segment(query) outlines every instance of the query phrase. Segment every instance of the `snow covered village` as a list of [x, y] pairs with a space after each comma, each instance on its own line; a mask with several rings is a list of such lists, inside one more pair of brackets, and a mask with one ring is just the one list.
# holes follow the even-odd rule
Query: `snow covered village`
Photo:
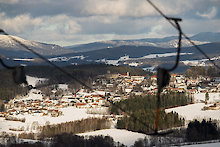
[[[156, 95], [157, 91], [156, 75], [148, 76], [131, 76], [129, 72], [122, 74], [114, 74], [106, 73], [108, 74], [98, 76], [96, 80], [92, 82], [92, 88], [96, 90], [92, 91], [85, 89], [81, 89], [77, 91], [73, 89], [69, 89], [67, 84], [57, 84], [51, 92], [53, 94], [49, 97], [45, 95], [38, 89], [34, 88], [29, 91], [27, 95], [23, 96], [18, 96], [13, 99], [3, 102], [4, 110], [1, 114], [0, 123], [0, 130], [2, 135], [5, 134], [18, 135], [24, 133], [32, 133], [39, 134], [43, 126], [53, 125], [91, 118], [104, 118], [109, 120], [109, 126], [103, 130], [97, 131], [97, 133], [87, 132], [89, 134], [109, 135], [118, 142], [128, 146], [132, 145], [140, 138], [144, 138], [148, 135], [132, 132], [123, 133], [122, 137], [116, 137], [119, 132], [127, 132], [124, 129], [117, 129], [117, 120], [123, 117], [123, 115], [118, 115], [110, 114], [109, 107], [109, 101], [116, 103], [128, 99], [132, 96]], [[183, 75], [173, 74], [172, 73], [169, 86], [164, 89], [162, 93], [184, 93], [189, 97], [190, 103], [183, 106], [177, 105], [165, 109], [166, 113], [174, 112], [178, 113], [179, 117], [184, 118], [185, 122], [183, 127], [187, 127], [189, 122], [196, 119], [201, 121], [204, 119], [208, 120], [211, 119], [216, 121], [219, 126], [220, 119], [220, 79], [200, 76], [196, 79], [188, 78]], [[48, 79], [28, 76], [27, 77], [28, 84], [34, 87], [38, 84]], [[131, 140], [125, 140], [130, 134]], [[56, 92], [61, 90], [59, 94]]]

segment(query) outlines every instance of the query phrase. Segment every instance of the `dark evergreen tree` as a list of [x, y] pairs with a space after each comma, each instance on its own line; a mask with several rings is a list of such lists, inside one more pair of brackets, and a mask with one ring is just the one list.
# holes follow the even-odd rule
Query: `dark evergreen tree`
[[196, 120], [194, 121], [189, 123], [187, 128], [186, 135], [186, 139], [191, 142], [202, 141], [209, 140], [218, 139], [219, 135], [218, 131], [217, 130], [217, 125], [210, 120], [211, 121], [207, 121], [203, 120], [204, 121], [200, 122]]
[[[152, 132], [152, 128], [154, 128], [155, 117], [156, 103], [156, 96], [151, 95], [150, 95], [143, 96], [135, 96], [128, 99], [120, 102], [113, 105], [111, 105], [110, 109], [112, 114], [122, 114], [126, 116], [121, 119], [119, 119], [117, 123], [117, 127], [121, 129], [127, 129], [133, 131], [139, 132], [146, 133]], [[161, 97], [161, 110], [159, 114], [160, 115], [159, 122], [159, 129], [165, 129], [180, 126], [184, 124], [184, 119], [179, 119], [178, 114], [172, 112], [167, 114], [164, 110], [166, 108], [175, 106], [179, 105], [185, 105], [189, 103], [190, 103], [190, 98], [186, 97], [184, 94], [180, 93], [169, 93], [171, 94], [166, 94]], [[127, 112], [128, 113], [123, 113], [123, 112]]]

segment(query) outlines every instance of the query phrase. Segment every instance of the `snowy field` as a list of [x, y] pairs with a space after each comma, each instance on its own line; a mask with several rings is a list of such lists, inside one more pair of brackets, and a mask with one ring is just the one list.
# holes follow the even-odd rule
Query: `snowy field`
[[[204, 66], [213, 65], [209, 63], [207, 63], [208, 59], [202, 59], [200, 60], [190, 60], [180, 61], [183, 62], [185, 65], [190, 66]], [[220, 56], [216, 57], [214, 57], [209, 60], [211, 60], [216, 61], [214, 60], [219, 60], [220, 58]]]
[[[118, 65], [120, 64], [118, 63], [122, 61], [135, 60], [149, 59], [156, 58], [165, 57], [176, 56], [176, 53], [165, 53], [161, 54], [149, 54], [149, 55], [138, 58], [130, 58], [128, 55], [120, 57], [118, 60], [110, 60], [104, 59], [96, 60], [96, 62], [102, 62], [107, 64]], [[180, 53], [180, 55], [188, 55], [193, 53]]]
[[168, 113], [174, 111], [172, 112], [176, 112], [181, 116], [179, 117], [183, 117], [186, 121], [186, 123], [187, 125], [189, 121], [191, 121], [195, 119], [200, 120], [204, 119], [208, 120], [209, 118], [213, 119], [218, 120], [220, 121], [220, 110], [202, 110], [202, 109], [204, 106], [208, 106], [216, 102], [220, 102], [220, 93], [209, 93], [209, 96], [208, 105], [203, 104], [205, 103], [200, 103], [201, 101], [205, 101], [205, 93], [196, 93], [198, 94], [194, 94], [194, 101], [197, 102], [197, 103], [184, 106], [168, 109], [164, 110]]
[[209, 143], [207, 144], [203, 144], [189, 145], [184, 146], [186, 147], [220, 147], [220, 143]]
[[[37, 132], [37, 128], [38, 126], [42, 126], [49, 123], [50, 124], [56, 124], [85, 119], [93, 117], [102, 117], [102, 115], [87, 114], [87, 109], [85, 108], [68, 107], [64, 108], [60, 108], [59, 110], [63, 112], [63, 115], [58, 117], [44, 116], [43, 117], [41, 112], [39, 115], [28, 114], [20, 115], [22, 114], [16, 115], [13, 117], [20, 118], [25, 118], [25, 122], [15, 121], [10, 121], [4, 119], [6, 118], [0, 118], [0, 132], [20, 133], [24, 132], [24, 131], [28, 132], [32, 131], [33, 132]], [[36, 99], [42, 99], [42, 95], [40, 90], [33, 89], [29, 91], [28, 95], [24, 96], [19, 100]], [[46, 79], [27, 76], [27, 81], [29, 85], [36, 86], [36, 85], [39, 81], [43, 81], [46, 80]], [[59, 87], [63, 89], [64, 89], [68, 88], [66, 84], [60, 84]], [[12, 131], [9, 129], [14, 129], [21, 130], [23, 131]]]
[[108, 136], [112, 137], [115, 142], [119, 142], [127, 146], [131, 146], [132, 145], [139, 139], [144, 139], [146, 136], [147, 138], [150, 137], [144, 134], [134, 132], [125, 130], [117, 129], [103, 129], [105, 130], [101, 130], [85, 133], [78, 134], [76, 135], [85, 136], [100, 136], [98, 135]]
[[21, 100], [32, 100], [30, 99], [35, 100], [37, 99], [42, 100], [43, 97], [40, 90], [35, 89], [31, 89], [27, 95], [20, 99]]
[[[207, 93], [209, 94], [209, 98], [208, 103], [220, 102], [220, 93]], [[205, 101], [205, 93], [196, 93], [198, 94], [194, 94], [194, 100], [195, 102], [199, 102], [202, 101], [200, 100]]]
[[21, 131], [12, 131], [8, 129], [22, 129], [27, 132], [33, 131], [31, 132], [37, 132], [37, 128], [38, 126], [42, 126], [49, 123], [50, 124], [56, 124], [73, 121], [78, 120], [95, 117], [102, 117], [102, 115], [86, 114], [87, 109], [81, 109], [73, 107], [68, 107], [66, 108], [62, 108], [59, 110], [63, 111], [63, 116], [56, 117], [46, 116], [38, 115], [40, 116], [28, 114], [24, 115], [17, 115], [16, 117], [20, 118], [24, 118], [26, 119], [25, 123], [17, 121], [9, 121], [4, 119], [6, 118], [0, 118], [0, 132], [6, 131], [5, 132], [17, 133], [21, 133]]
[[29, 85], [33, 85], [31, 86], [35, 87], [37, 83], [42, 82], [48, 79], [44, 78], [39, 78], [28, 76], [26, 76], [26, 79]]
[[220, 120], [220, 110], [205, 110], [207, 111], [200, 110], [206, 105], [203, 103], [195, 103], [197, 104], [192, 104], [184, 106], [168, 109], [164, 110], [168, 113], [174, 111], [172, 112], [176, 112], [187, 121], [193, 120], [196, 119], [200, 120], [205, 119], [209, 119], [209, 118], [213, 119]]
[[71, 59], [79, 59], [83, 60], [87, 57], [85, 57], [82, 55], [80, 56], [66, 57], [62, 57], [50, 58], [49, 61], [54, 62], [60, 62], [58, 61], [66, 62], [70, 60]]
[[[28, 114], [22, 115], [20, 114], [15, 117], [24, 118], [27, 120], [25, 122], [15, 121], [9, 121], [4, 118], [0, 118], [0, 133], [4, 132], [16, 134], [24, 132], [31, 132], [35, 133], [38, 132], [38, 127], [48, 124], [58, 124], [73, 121], [89, 118], [96, 117], [101, 117], [104, 115], [91, 114], [87, 114], [87, 108], [65, 107], [67, 108], [60, 108], [64, 115], [58, 117], [42, 116], [42, 114], [36, 115]], [[168, 113], [172, 111], [179, 113], [180, 117], [184, 117], [187, 123], [194, 119], [202, 120], [203, 119], [209, 119], [209, 118], [213, 119], [220, 120], [220, 110], [208, 110], [204, 111], [200, 110], [206, 105], [203, 103], [198, 103], [169, 109], [164, 110]], [[115, 142], [119, 142], [127, 146], [133, 145], [136, 141], [140, 139], [144, 139], [145, 137], [149, 138], [151, 137], [144, 134], [129, 131], [125, 130], [116, 129], [107, 129], [90, 132], [77, 134], [83, 136], [96, 136], [98, 135], [109, 136], [113, 138]], [[28, 95], [21, 99], [42, 99], [41, 91], [34, 89], [29, 91]], [[35, 86], [39, 82], [47, 79], [40, 78], [42, 79], [27, 76], [27, 80], [30, 85]], [[210, 96], [209, 103], [217, 101], [220, 97], [219, 93], [210, 93], [209, 98]], [[220, 143], [213, 143], [211, 144], [188, 145], [191, 147], [204, 146], [204, 147], [209, 146], [213, 147], [220, 146]], [[196, 101], [205, 100], [205, 94], [203, 93], [193, 95]], [[67, 85], [63, 84], [59, 84], [59, 88], [63, 89], [67, 89]], [[98, 92], [100, 94], [104, 94], [102, 91]], [[21, 131], [11, 131], [16, 129]], [[83, 95], [83, 92], [78, 92]]]

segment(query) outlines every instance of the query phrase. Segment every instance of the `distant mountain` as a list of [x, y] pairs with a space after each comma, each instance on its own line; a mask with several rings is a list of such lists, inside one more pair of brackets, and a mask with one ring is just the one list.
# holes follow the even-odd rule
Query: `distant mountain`
[[[147, 38], [143, 39], [127, 40], [108, 40], [104, 41], [96, 42], [85, 44], [73, 46], [66, 47], [76, 52], [85, 52], [103, 49], [108, 48], [112, 48], [122, 46], [150, 46], [164, 48], [176, 48], [178, 43], [178, 37], [176, 36], [169, 36], [171, 37], [157, 38]], [[199, 33], [201, 34], [194, 35], [192, 38], [195, 44], [199, 45], [208, 43], [213, 42], [217, 42], [218, 39], [220, 42], [220, 35], [218, 38], [218, 33]], [[182, 41], [182, 47], [188, 47], [192, 46], [188, 41], [183, 38]], [[207, 39], [204, 37], [207, 36]]]
[[75, 52], [84, 52], [96, 50], [102, 49], [110, 47], [114, 47], [116, 46], [111, 43], [103, 42], [95, 42], [91, 43], [78, 45], [65, 47]]
[[220, 42], [220, 32], [212, 33], [214, 32], [204, 32], [200, 33], [191, 37], [192, 40], [200, 41], [215, 42]]
[[[162, 38], [141, 39], [137, 40], [117, 40], [96, 42], [92, 43], [74, 46], [74, 48], [65, 48], [55, 45], [51, 44], [47, 44], [25, 40], [17, 37], [16, 38], [26, 45], [48, 58], [52, 62], [58, 65], [64, 66], [69, 65], [74, 65], [96, 63], [103, 63], [117, 65], [128, 65], [133, 66], [140, 67], [144, 69], [149, 70], [155, 69], [158, 65], [165, 67], [171, 67], [174, 63], [176, 59], [176, 49], [178, 41], [174, 35], [170, 37]], [[31, 53], [27, 51], [4, 35], [0, 35], [0, 54], [6, 57], [4, 61], [10, 65], [19, 65], [17, 64], [33, 65], [46, 64]], [[186, 66], [197, 65], [206, 66], [210, 65], [203, 55], [197, 50], [193, 47], [184, 39], [182, 40], [181, 59], [179, 71], [186, 69]], [[220, 42], [215, 41], [213, 44], [207, 41], [212, 36], [219, 36], [214, 33], [206, 33], [208, 39], [201, 41], [204, 35], [205, 34], [201, 33], [191, 37], [199, 41], [194, 41], [208, 56], [220, 64]], [[218, 40], [217, 37], [214, 39]]]
[[[10, 39], [7, 35], [0, 35], [0, 54], [7, 57], [17, 57], [15, 58], [22, 57], [28, 57], [26, 58], [37, 57], [31, 53], [23, 48], [23, 47], [14, 41]], [[50, 56], [59, 55], [61, 54], [73, 52], [73, 51], [70, 50], [54, 44], [49, 44], [32, 41], [29, 41], [16, 36], [13, 36], [13, 37], [29, 47], [39, 53], [46, 56]]]
[[[105, 48], [101, 50], [97, 50], [85, 52], [75, 53], [65, 54], [61, 57], [72, 58], [76, 59], [77, 57], [84, 60], [99, 60], [101, 59], [114, 60], [118, 59], [123, 56], [127, 55], [131, 58], [141, 58], [141, 57], [153, 54], [159, 54], [172, 53], [176, 53], [177, 49], [175, 48], [165, 48], [150, 46], [137, 46], [125, 45], [127, 46], [122, 46], [109, 48]], [[220, 55], [220, 43], [206, 43], [208, 44], [199, 45], [200, 48], [205, 52], [212, 57], [216, 55]], [[192, 59], [199, 59], [202, 55], [200, 52], [193, 47], [183, 47], [181, 51], [181, 53], [192, 53], [194, 58]]]

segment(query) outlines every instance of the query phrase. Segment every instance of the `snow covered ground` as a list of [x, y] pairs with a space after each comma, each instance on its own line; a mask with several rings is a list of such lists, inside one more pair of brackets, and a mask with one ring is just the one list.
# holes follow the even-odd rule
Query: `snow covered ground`
[[68, 85], [66, 84], [58, 84], [58, 88], [64, 90], [68, 90]]
[[127, 146], [131, 146], [132, 145], [139, 139], [144, 139], [146, 136], [147, 138], [150, 137], [144, 134], [134, 132], [121, 129], [103, 129], [105, 130], [101, 130], [85, 133], [78, 134], [76, 135], [85, 136], [100, 136], [98, 135], [108, 136], [112, 137], [115, 142], [119, 142]]
[[147, 71], [156, 72], [154, 71], [156, 67], [156, 66], [152, 66], [150, 67], [142, 68], [143, 70]]
[[[32, 100], [37, 99], [42, 99], [42, 95], [40, 90], [35, 89], [31, 89], [27, 95], [22, 98], [23, 100], [26, 99], [34, 99]], [[28, 83], [28, 85], [32, 85], [34, 87], [39, 83], [44, 81], [48, 79], [44, 78], [40, 78], [28, 76], [26, 76], [26, 79]]]
[[[119, 65], [119, 62], [123, 61], [134, 60], [149, 59], [156, 58], [165, 57], [176, 56], [177, 53], [164, 53], [162, 54], [149, 54], [149, 55], [138, 58], [131, 58], [127, 55], [124, 56], [119, 58], [118, 60], [110, 60], [104, 59], [96, 60], [96, 62], [102, 62], [107, 64], [118, 65]], [[193, 53], [180, 53], [180, 55], [188, 55]]]
[[43, 97], [40, 90], [35, 89], [31, 89], [27, 95], [20, 99], [21, 100], [36, 100], [37, 99], [42, 100]]
[[[190, 66], [208, 66], [213, 65], [209, 62], [206, 62], [210, 60], [206, 59], [202, 59], [200, 60], [190, 60], [180, 61], [183, 62], [185, 65]], [[216, 60], [219, 60], [220, 58], [220, 56], [216, 57], [214, 57], [210, 59], [214, 61]]]
[[[33, 114], [27, 114], [21, 115], [23, 114], [16, 115], [13, 117], [20, 118], [25, 118], [25, 122], [15, 121], [10, 121], [4, 119], [6, 118], [0, 118], [0, 132], [20, 133], [24, 131], [28, 132], [32, 131], [33, 132], [37, 132], [37, 126], [42, 126], [49, 123], [50, 124], [57, 124], [67, 122], [84, 119], [94, 117], [102, 117], [102, 115], [88, 114], [87, 113], [88, 110], [85, 108], [81, 108], [71, 107], [72, 106], [64, 108], [59, 108], [59, 111], [63, 111], [63, 115], [58, 117], [44, 116], [43, 117], [41, 112], [39, 115]], [[27, 95], [19, 99], [20, 100], [26, 100], [31, 99], [33, 100], [38, 99], [42, 99], [43, 97], [41, 91], [36, 89], [31, 89]], [[46, 80], [47, 79], [27, 76], [27, 80], [28, 84], [33, 86], [34, 88], [38, 82]], [[67, 84], [58, 84], [59, 88], [65, 89], [67, 88]], [[9, 129], [15, 129], [24, 130], [22, 131], [12, 131]], [[103, 94], [103, 91], [98, 93]]]
[[66, 57], [62, 57], [50, 58], [49, 61], [54, 62], [60, 62], [58, 61], [66, 62], [72, 59], [78, 59], [83, 60], [87, 57], [85, 57], [82, 55], [80, 56]]
[[[208, 93], [209, 94], [209, 98], [208, 103], [220, 102], [220, 93]], [[205, 101], [205, 95], [206, 93], [196, 93], [198, 94], [194, 94], [194, 101], [199, 102], [202, 100], [203, 101]]]
[[26, 79], [29, 85], [33, 85], [31, 86], [35, 87], [37, 83], [42, 82], [48, 79], [44, 78], [40, 78], [28, 76], [26, 76]]
[[[94, 117], [102, 117], [102, 115], [92, 114], [87, 114], [87, 109], [85, 108], [68, 107], [64, 108], [60, 108], [64, 115], [58, 117], [44, 116], [41, 114], [37, 115], [27, 114], [22, 115], [20, 114], [15, 117], [24, 118], [27, 120], [25, 122], [15, 121], [9, 121], [4, 118], [0, 118], [0, 133], [3, 132], [13, 133], [16, 134], [24, 132], [37, 132], [38, 126], [42, 126], [48, 124], [57, 124], [67, 122], [84, 119]], [[177, 112], [180, 116], [185, 118], [186, 123], [194, 119], [199, 119], [197, 120], [213, 118], [220, 121], [220, 110], [208, 110], [204, 111], [200, 110], [206, 105], [203, 103], [198, 103], [169, 109], [164, 110], [168, 113], [172, 111]], [[130, 146], [134, 144], [138, 139], [144, 139], [146, 136], [147, 138], [151, 137], [144, 134], [123, 130], [112, 128], [113, 129], [108, 129], [78, 134], [84, 136], [96, 135], [111, 136], [115, 142], [119, 142], [125, 145]], [[32, 88], [27, 96], [23, 97], [23, 99], [42, 99], [41, 91]], [[27, 76], [27, 80], [30, 85], [36, 86], [37, 82], [42, 81], [47, 79], [40, 78], [42, 79]], [[219, 93], [210, 93], [209, 96], [210, 97], [209, 102], [213, 102], [217, 101], [220, 97]], [[205, 93], [200, 93], [194, 95], [195, 101], [205, 100]], [[215, 147], [220, 145], [220, 143], [213, 143], [211, 144], [202, 144], [202, 146], [211, 146]], [[59, 87], [64, 89], [68, 87], [65, 85], [59, 85]], [[105, 95], [104, 91], [97, 91], [98, 94]], [[23, 131], [12, 131], [13, 129], [21, 130]], [[82, 91], [79, 91], [80, 94], [86, 94]], [[193, 147], [197, 147], [198, 145], [189, 145]]]
[[219, 147], [220, 145], [220, 143], [210, 143], [206, 144], [201, 144], [191, 145], [187, 145], [184, 147]]
[[13, 58], [14, 61], [34, 61], [36, 59], [28, 58], [23, 58], [25, 59], [19, 58]]
[[172, 112], [176, 112], [188, 122], [191, 120], [197, 119], [198, 120], [207, 119], [212, 118], [210, 119], [215, 119], [220, 121], [220, 110], [205, 110], [207, 111], [200, 110], [206, 105], [203, 103], [195, 103], [197, 104], [192, 104], [184, 106], [168, 109], [164, 110], [168, 113], [174, 111]]
[[55, 117], [38, 115], [34, 115], [28, 114], [22, 115], [20, 114], [15, 117], [21, 118], [25, 118], [26, 119], [25, 123], [16, 121], [9, 121], [4, 119], [6, 118], [0, 118], [0, 132], [4, 132], [2, 131], [8, 132], [15, 133], [19, 133], [21, 132], [15, 131], [11, 131], [8, 129], [22, 129], [27, 132], [33, 131], [31, 132], [37, 132], [37, 126], [42, 126], [49, 123], [50, 124], [58, 124], [62, 123], [67, 122], [84, 119], [94, 117], [102, 117], [102, 115], [89, 114], [85, 113], [87, 112], [87, 109], [81, 109], [73, 107], [66, 107], [68, 108], [63, 108], [59, 109], [63, 112], [63, 116]]
[[201, 103], [201, 101], [205, 101], [205, 93], [196, 93], [198, 94], [194, 94], [194, 101], [197, 103], [184, 106], [176, 107], [177, 108], [166, 109], [165, 111], [168, 113], [174, 111], [172, 112], [176, 112], [181, 116], [179, 117], [183, 117], [186, 121], [186, 124], [188, 124], [188, 122], [193, 120], [195, 119], [200, 120], [204, 119], [209, 120], [209, 118], [213, 119], [218, 120], [220, 121], [220, 110], [203, 110], [201, 109], [205, 107], [203, 106], [208, 106], [216, 102], [219, 102], [220, 100], [220, 93], [209, 93], [209, 96], [208, 105], [205, 105], [205, 103]]

